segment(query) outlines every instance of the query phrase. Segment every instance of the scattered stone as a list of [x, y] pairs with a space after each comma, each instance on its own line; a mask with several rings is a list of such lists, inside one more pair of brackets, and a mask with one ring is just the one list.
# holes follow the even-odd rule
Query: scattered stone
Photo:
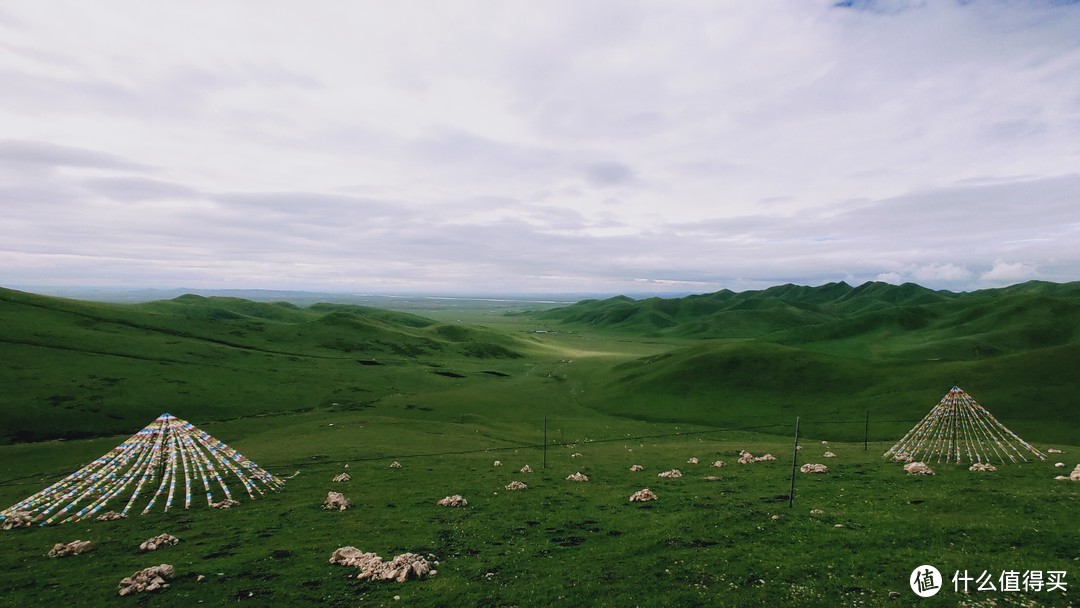
[[824, 511], [820, 509], [816, 508], [812, 509], [811, 508], [810, 514], [813, 515], [820, 515], [824, 514]]
[[901, 593], [896, 591], [890, 591], [888, 595], [889, 599], [897, 599], [901, 597]]
[[454, 507], [454, 508], [467, 506], [468, 504], [466, 499], [459, 495], [451, 495], [439, 500], [436, 504], [448, 507]]
[[1063, 462], [1058, 462], [1054, 464], [1054, 467], [1061, 468], [1068, 466]]
[[913, 461], [912, 455], [907, 453], [898, 453], [893, 456], [893, 461], [896, 462], [909, 463]]
[[0, 523], [0, 527], [4, 530], [10, 530], [19, 527], [30, 527], [33, 522], [33, 516], [30, 512], [24, 511], [16, 511], [11, 513], [5, 514], [5, 519]]
[[239, 501], [230, 498], [211, 504], [211, 508], [222, 509], [229, 509], [236, 506], [240, 505]]
[[1059, 454], [1063, 453], [1062, 450], [1053, 448], [1049, 448], [1046, 452], [1051, 453]]
[[149, 539], [140, 544], [139, 550], [145, 552], [154, 551], [169, 546], [177, 545], [180, 541], [176, 537], [164, 533]]
[[667, 478], [682, 478], [682, 473], [677, 469], [673, 469], [671, 470], [662, 472], [658, 474], [658, 477]]
[[757, 457], [746, 451], [740, 451], [740, 457], [738, 460], [739, 464], [745, 464], [768, 461], [775, 461], [777, 458], [770, 453], [767, 453], [761, 456]]
[[402, 466], [399, 461], [394, 461], [388, 466], [393, 469], [398, 469], [402, 468]]
[[826, 451], [823, 455], [824, 458], [834, 458], [836, 457], [835, 453], [834, 453], [830, 451]]
[[332, 482], [336, 483], [347, 482], [351, 480], [351, 476], [347, 473], [343, 472], [333, 477]]
[[570, 457], [575, 458], [583, 456], [583, 454], [579, 453], [572, 453]]
[[523, 490], [527, 489], [527, 485], [525, 483], [514, 480], [509, 484], [505, 486], [506, 490], [511, 491]]
[[645, 502], [657, 500], [657, 495], [649, 489], [648, 488], [637, 491], [629, 497], [629, 501], [634, 502]]
[[498, 467], [502, 466], [502, 462], [498, 460], [495, 460], [493, 464], [494, 467]]
[[579, 472], [570, 475], [565, 479], [579, 482], [587, 482], [590, 478]]
[[835, 523], [834, 528], [843, 528], [846, 527], [842, 524], [836, 524]]
[[781, 518], [781, 516], [777, 514], [776, 515], [772, 515], [771, 518], [774, 521], [780, 520]]
[[146, 568], [122, 579], [118, 585], [118, 595], [123, 596], [136, 593], [153, 592], [170, 587], [168, 581], [172, 579], [175, 573], [174, 566], [167, 564], [163, 564]]
[[691, 457], [691, 458], [687, 460], [687, 464], [691, 464], [694, 465], [699, 464], [699, 459], [696, 457]]
[[727, 466], [725, 461], [718, 460], [714, 462], [711, 466], [717, 468], [721, 468]]
[[331, 491], [328, 493], [323, 505], [323, 509], [331, 510], [335, 509], [340, 511], [344, 511], [354, 505], [351, 500], [347, 498], [341, 493]]
[[387, 563], [380, 556], [374, 553], [365, 553], [354, 547], [349, 546], [336, 549], [330, 559], [330, 563], [359, 568], [361, 572], [357, 575], [357, 579], [366, 579], [402, 582], [412, 579], [435, 576], [438, 572], [432, 568], [432, 564], [429, 560], [435, 557], [430, 555], [426, 558], [413, 553], [405, 553], [397, 556]]
[[1057, 480], [1063, 480], [1080, 482], [1080, 464], [1077, 464], [1068, 476], [1061, 475], [1054, 478]]
[[969, 467], [969, 471], [982, 472], [993, 471], [997, 471], [996, 467], [992, 464], [988, 463], [974, 463]]
[[196, 581], [199, 582], [203, 582], [206, 580], [206, 576], [201, 574], [197, 576]]
[[934, 471], [927, 465], [921, 462], [911, 462], [903, 467], [905, 471], [909, 475], [935, 475]]
[[706, 476], [702, 478], [706, 481], [717, 481], [721, 480], [721, 477], [717, 476]]
[[532, 468], [528, 465], [526, 465], [521, 468], [519, 472], [524, 474], [525, 473], [531, 473], [533, 472]]
[[641, 465], [635, 464], [630, 467], [630, 471], [633, 472], [638, 472], [643, 470], [645, 468]]
[[828, 469], [826, 465], [820, 464], [810, 463], [806, 463], [800, 467], [800, 472], [805, 473], [815, 473], [819, 474], [828, 473]]
[[112, 511], [108, 511], [97, 517], [97, 521], [111, 521], [123, 519], [127, 517], [125, 514]]
[[68, 543], [58, 543], [54, 545], [52, 549], [48, 552], [48, 557], [53, 558], [71, 556], [87, 552], [93, 549], [93, 543], [90, 541], [75, 540]]

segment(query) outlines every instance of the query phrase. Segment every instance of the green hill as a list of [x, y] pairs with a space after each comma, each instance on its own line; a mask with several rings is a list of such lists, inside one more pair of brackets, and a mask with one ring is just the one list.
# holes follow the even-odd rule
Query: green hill
[[20, 441], [117, 433], [138, 427], [169, 408], [181, 409], [193, 418], [220, 419], [278, 412], [301, 411], [336, 403], [360, 403], [401, 383], [419, 387], [431, 382], [431, 370], [451, 361], [458, 366], [490, 366], [491, 361], [518, 359], [521, 340], [482, 328], [457, 328], [451, 331], [431, 320], [408, 314], [354, 306], [319, 305], [303, 309], [287, 303], [259, 303], [238, 299], [185, 295], [172, 300], [139, 304], [106, 304], [46, 297], [0, 288], [0, 356], [6, 363], [0, 370], [0, 411], [6, 416], [0, 441]]
[[1076, 344], [1080, 339], [1080, 283], [1058, 284], [1031, 282], [1012, 287], [959, 294], [928, 289], [912, 284], [896, 286], [878, 282], [852, 287], [840, 282], [817, 287], [785, 285], [762, 290], [737, 293], [729, 291], [671, 299], [651, 298], [638, 301], [623, 297], [604, 300], [589, 300], [535, 314], [535, 318], [573, 327], [657, 337], [665, 336], [696, 339], [751, 338], [838, 354], [857, 356], [888, 355], [915, 358], [973, 359], [1059, 345]]

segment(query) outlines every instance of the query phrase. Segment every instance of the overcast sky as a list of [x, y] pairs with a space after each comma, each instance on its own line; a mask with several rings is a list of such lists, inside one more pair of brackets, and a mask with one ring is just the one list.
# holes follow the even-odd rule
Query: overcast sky
[[0, 285], [302, 289], [366, 293], [649, 292], [744, 290], [784, 283], [907, 281], [956, 292], [1033, 280], [1080, 281], [1080, 3], [1057, 0], [748, 0], [713, 2], [636, 2], [621, 0], [318, 2], [102, 2], [28, 0], [0, 3]]

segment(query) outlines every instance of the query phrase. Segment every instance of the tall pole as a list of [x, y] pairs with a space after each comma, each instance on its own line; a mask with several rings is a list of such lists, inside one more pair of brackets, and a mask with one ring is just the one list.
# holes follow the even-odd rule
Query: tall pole
[[798, 442], [799, 422], [799, 416], [796, 420], [793, 454], [793, 458], [789, 494], [789, 508], [793, 508], [793, 498], [797, 459]]
[[867, 409], [866, 416], [866, 420], [864, 430], [864, 451], [868, 451], [868, 434], [869, 416], [869, 412]]
[[543, 468], [546, 469], [547, 457], [548, 438], [547, 427], [547, 418], [545, 415], [544, 422], [544, 438], [543, 461]]

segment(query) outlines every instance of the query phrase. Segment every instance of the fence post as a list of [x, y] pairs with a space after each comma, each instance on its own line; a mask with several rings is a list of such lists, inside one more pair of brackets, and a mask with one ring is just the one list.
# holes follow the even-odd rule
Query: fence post
[[793, 461], [792, 465], [790, 486], [789, 493], [789, 508], [793, 508], [793, 496], [794, 490], [797, 459], [799, 424], [799, 416], [796, 420], [793, 454]]
[[866, 413], [866, 418], [864, 430], [864, 451], [868, 451], [868, 436], [869, 414], [868, 409]]
[[547, 418], [545, 415], [544, 422], [544, 438], [543, 461], [543, 468], [546, 469], [547, 459], [548, 440], [547, 425]]

